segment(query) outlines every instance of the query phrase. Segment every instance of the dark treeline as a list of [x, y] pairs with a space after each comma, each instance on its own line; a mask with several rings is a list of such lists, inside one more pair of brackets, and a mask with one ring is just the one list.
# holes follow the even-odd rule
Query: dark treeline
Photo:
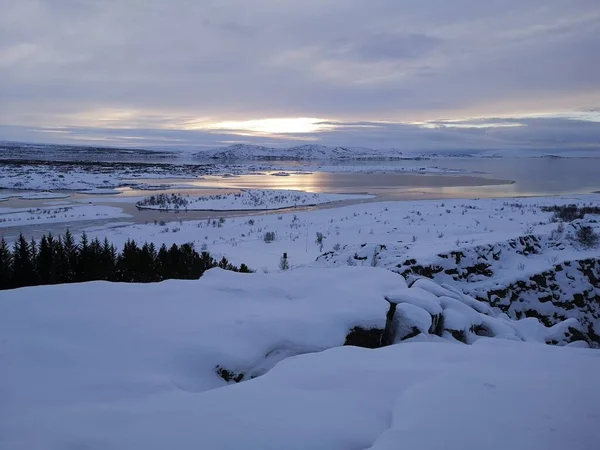
[[55, 237], [51, 234], [43, 235], [39, 242], [33, 239], [28, 242], [22, 234], [11, 248], [3, 238], [0, 241], [0, 289], [8, 289], [29, 286], [102, 280], [126, 282], [155, 282], [167, 279], [197, 279], [208, 269], [217, 267], [238, 272], [251, 272], [244, 263], [239, 268], [228, 262], [226, 258], [217, 261], [207, 252], [197, 253], [192, 244], [172, 245], [169, 249], [163, 244], [158, 251], [152, 243], [145, 243], [140, 246], [133, 240], [127, 240], [121, 252], [105, 238], [103, 243], [96, 238], [90, 241], [84, 233], [78, 244], [68, 230], [64, 236]]

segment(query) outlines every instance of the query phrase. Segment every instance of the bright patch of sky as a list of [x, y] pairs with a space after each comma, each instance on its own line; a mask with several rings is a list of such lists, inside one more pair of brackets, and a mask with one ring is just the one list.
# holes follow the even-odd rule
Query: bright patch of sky
[[596, 0], [498, 0], [492, 1], [470, 0], [379, 0], [373, 3], [360, 0], [245, 1], [123, 0], [118, 2], [61, 0], [0, 0], [0, 139], [60, 143], [103, 142], [107, 145], [172, 146], [217, 146], [236, 141], [278, 146], [293, 140], [329, 144], [442, 149], [455, 148], [507, 148], [556, 146], [589, 148], [600, 143], [600, 3]]

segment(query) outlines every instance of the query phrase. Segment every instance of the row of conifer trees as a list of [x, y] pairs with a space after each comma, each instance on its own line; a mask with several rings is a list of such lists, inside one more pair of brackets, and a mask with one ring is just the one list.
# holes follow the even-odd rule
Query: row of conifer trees
[[105, 238], [103, 242], [97, 239], [89, 240], [85, 232], [78, 243], [68, 230], [63, 236], [56, 237], [51, 234], [43, 235], [39, 241], [33, 239], [29, 241], [21, 234], [15, 243], [10, 247], [3, 237], [0, 241], [0, 289], [8, 289], [29, 286], [102, 280], [126, 282], [155, 282], [167, 279], [197, 279], [208, 269], [217, 267], [238, 272], [251, 272], [246, 265], [234, 266], [224, 257], [218, 262], [207, 252], [197, 253], [192, 244], [174, 245], [168, 248], [164, 243], [157, 251], [153, 243], [145, 243], [140, 246], [133, 240], [127, 240], [121, 252]]

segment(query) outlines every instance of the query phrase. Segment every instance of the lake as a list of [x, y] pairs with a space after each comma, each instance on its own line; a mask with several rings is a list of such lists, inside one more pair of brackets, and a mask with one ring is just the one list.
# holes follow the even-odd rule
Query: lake
[[[196, 196], [218, 192], [236, 191], [241, 188], [266, 189], [292, 189], [313, 192], [340, 193], [369, 193], [377, 196], [371, 200], [344, 201], [315, 208], [326, 208], [367, 201], [455, 198], [509, 197], [588, 193], [600, 191], [600, 158], [455, 158], [420, 161], [360, 161], [327, 163], [327, 168], [335, 172], [321, 172], [323, 162], [269, 162], [288, 171], [312, 172], [285, 176], [275, 176], [269, 173], [245, 175], [233, 177], [207, 177], [203, 179], [150, 179], [146, 181], [154, 185], [172, 183], [194, 185], [193, 189], [166, 189], [160, 192], [176, 192]], [[77, 204], [86, 203], [117, 206], [133, 217], [128, 219], [97, 220], [69, 224], [75, 230], [89, 226], [117, 222], [134, 222], [141, 223], [154, 220], [188, 220], [226, 216], [256, 214], [235, 212], [223, 213], [195, 211], [186, 212], [137, 211], [135, 200], [158, 192], [128, 188], [120, 188], [118, 195], [91, 195], [62, 191], [72, 194], [63, 201]], [[366, 170], [399, 169], [403, 167], [435, 167], [463, 171], [463, 174], [359, 173]], [[36, 208], [48, 205], [49, 200], [32, 200], [10, 199], [0, 203], [1, 208]], [[51, 226], [34, 226], [38, 230], [51, 229], [55, 232], [65, 228], [67, 224], [56, 224]], [[7, 235], [14, 235], [27, 225], [0, 230]], [[350, 167], [353, 172], [336, 172], [343, 168]]]

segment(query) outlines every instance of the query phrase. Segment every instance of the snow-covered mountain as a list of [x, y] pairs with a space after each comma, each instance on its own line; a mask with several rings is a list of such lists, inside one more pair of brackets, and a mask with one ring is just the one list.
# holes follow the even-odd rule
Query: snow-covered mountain
[[360, 147], [327, 146], [315, 144], [310, 144], [283, 148], [279, 148], [242, 144], [235, 144], [230, 146], [205, 150], [193, 154], [198, 159], [237, 159], [242, 160], [255, 159], [266, 160], [270, 159], [277, 160], [355, 160], [360, 159], [383, 160], [414, 159], [421, 159], [429, 156], [419, 153], [404, 153], [396, 149], [376, 149]]

